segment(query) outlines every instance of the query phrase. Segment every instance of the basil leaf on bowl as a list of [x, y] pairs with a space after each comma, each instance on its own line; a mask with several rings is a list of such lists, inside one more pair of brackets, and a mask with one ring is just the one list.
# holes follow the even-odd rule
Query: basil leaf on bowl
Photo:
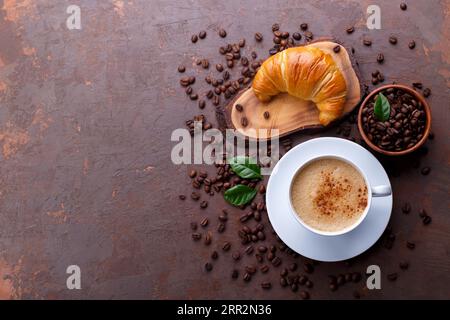
[[375, 102], [374, 109], [374, 114], [376, 118], [380, 121], [386, 121], [389, 119], [390, 113], [391, 107], [390, 109], [390, 104], [387, 98], [380, 92]]
[[233, 205], [238, 206], [243, 205], [248, 203], [256, 196], [257, 192], [257, 190], [253, 188], [247, 187], [249, 186], [239, 184], [225, 191], [224, 196], [225, 200], [229, 203]]
[[262, 177], [261, 173], [261, 169], [255, 162], [252, 158], [241, 156], [232, 158], [229, 162], [231, 169], [240, 177], [246, 179], [261, 179]]

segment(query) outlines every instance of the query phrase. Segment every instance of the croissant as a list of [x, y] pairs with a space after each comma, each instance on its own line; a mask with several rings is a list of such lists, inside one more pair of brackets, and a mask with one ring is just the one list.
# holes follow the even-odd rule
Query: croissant
[[302, 99], [314, 102], [319, 111], [319, 122], [325, 126], [342, 115], [347, 93], [346, 82], [336, 63], [330, 55], [317, 48], [307, 46], [301, 47], [289, 48], [272, 56], [264, 62], [258, 71], [252, 84], [253, 91], [257, 98], [262, 102], [267, 102], [274, 96], [281, 92], [286, 92], [291, 95]]

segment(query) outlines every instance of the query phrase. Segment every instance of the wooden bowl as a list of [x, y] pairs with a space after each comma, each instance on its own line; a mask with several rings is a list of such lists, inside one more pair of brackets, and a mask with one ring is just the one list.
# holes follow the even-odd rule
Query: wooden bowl
[[[392, 156], [398, 156], [407, 154], [412, 152], [416, 150], [422, 146], [427, 139], [430, 132], [431, 124], [431, 113], [430, 108], [427, 102], [423, 96], [410, 87], [405, 85], [397, 84], [393, 84], [389, 85], [385, 85], [378, 88], [371, 92], [363, 101], [359, 110], [358, 117], [358, 127], [360, 134], [368, 146], [372, 149], [382, 154]], [[426, 119], [425, 130], [421, 139], [411, 148], [400, 151], [390, 151], [382, 149], [370, 141], [366, 135], [363, 129], [362, 124], [362, 110], [371, 99], [378, 93], [389, 88], [401, 89], [416, 98], [415, 99], [421, 103], [424, 109], [426, 115]]]

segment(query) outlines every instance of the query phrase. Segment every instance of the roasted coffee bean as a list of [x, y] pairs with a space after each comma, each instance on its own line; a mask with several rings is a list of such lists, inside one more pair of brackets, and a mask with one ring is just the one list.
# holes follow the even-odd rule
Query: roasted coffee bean
[[296, 283], [292, 283], [290, 286], [292, 292], [297, 292], [298, 290], [298, 285]]
[[432, 218], [431, 217], [427, 215], [427, 216], [424, 217], [422, 221], [424, 225], [427, 225], [431, 223], [432, 222]]
[[212, 271], [213, 267], [213, 265], [209, 262], [207, 262], [204, 267], [207, 272], [208, 272]]
[[309, 31], [306, 31], [304, 34], [307, 41], [309, 41], [313, 40], [313, 33]]
[[431, 89], [429, 88], [425, 88], [423, 91], [423, 96], [426, 98], [430, 96], [431, 94]]
[[212, 237], [210, 232], [208, 232], [205, 236], [204, 240], [204, 244], [206, 245], [210, 245], [212, 241]]
[[219, 256], [217, 251], [213, 251], [211, 255], [211, 259], [216, 260], [217, 260]]
[[256, 34], [255, 32], [255, 40], [259, 42], [263, 40], [263, 35], [261, 33], [257, 32]]
[[309, 280], [308, 279], [305, 283], [305, 286], [308, 288], [312, 288], [313, 286], [313, 282]]
[[401, 207], [403, 213], [408, 214], [411, 210], [411, 206], [409, 202], [405, 202], [402, 207], [402, 209]]
[[207, 35], [206, 31], [202, 30], [203, 31], [200, 31], [198, 36], [200, 39], [204, 39], [206, 36]]
[[205, 100], [201, 99], [198, 101], [198, 105], [199, 109], [204, 109], [206, 105], [206, 104]]
[[180, 79], [180, 85], [184, 87], [185, 87], [189, 86], [190, 82], [190, 78], [188, 77], [184, 77]]
[[198, 98], [198, 94], [193, 93], [190, 95], [190, 99], [193, 100], [197, 100]]
[[409, 49], [414, 49], [416, 45], [415, 41], [413, 40], [411, 40], [408, 44]]
[[389, 42], [394, 45], [397, 44], [397, 37], [393, 36], [390, 36], [389, 38]]
[[390, 281], [394, 281], [397, 280], [398, 276], [398, 274], [396, 273], [392, 273], [387, 275], [387, 279]]
[[409, 268], [409, 263], [406, 261], [401, 261], [399, 264], [400, 269], [405, 270]]
[[341, 48], [341, 46], [340, 45], [336, 45], [333, 49], [333, 50], [335, 53], [339, 53]]
[[307, 262], [308, 263], [304, 263], [304, 267], [303, 268], [306, 273], [313, 273], [314, 269], [313, 265], [311, 263]]
[[361, 279], [362, 278], [361, 273], [357, 272], [354, 272], [352, 275], [352, 280], [354, 283], [358, 283]]
[[377, 56], [377, 62], [379, 63], [383, 63], [384, 61], [384, 57], [383, 53], [379, 53]]
[[243, 110], [243, 106], [240, 104], [236, 104], [235, 107], [238, 112], [242, 112]]
[[252, 59], [256, 59], [257, 57], [257, 53], [254, 51], [252, 51], [251, 54]]
[[364, 39], [363, 42], [364, 45], [367, 46], [371, 46], [372, 45], [372, 41], [368, 39]]
[[223, 223], [219, 223], [217, 227], [217, 231], [220, 233], [223, 233], [225, 230], [225, 224]]
[[244, 126], [244, 128], [248, 126], [248, 121], [246, 117], [245, 116], [241, 118], [241, 124], [243, 128]]
[[253, 253], [254, 249], [254, 248], [253, 246], [248, 246], [245, 250], [244, 249], [245, 253], [249, 255]]
[[421, 170], [421, 174], [424, 175], [428, 175], [430, 173], [431, 169], [430, 167], [423, 167]]
[[216, 95], [213, 97], [213, 105], [218, 106], [220, 103], [220, 97]]
[[282, 261], [281, 260], [279, 257], [275, 256], [271, 261], [272, 265], [276, 267], [280, 265]]
[[247, 66], [249, 65], [249, 61], [248, 58], [244, 57], [241, 58], [241, 63], [243, 66]]
[[204, 218], [200, 223], [200, 224], [202, 227], [206, 227], [207, 226], [209, 222], [208, 218]]
[[178, 65], [178, 72], [183, 73], [184, 73], [186, 69], [184, 65], [180, 65], [179, 67]]
[[258, 231], [257, 234], [257, 239], [261, 240], [261, 241], [265, 240], [265, 233], [264, 235], [263, 231]]
[[200, 207], [200, 208], [204, 209], [207, 208], [208, 204], [209, 203], [205, 200], [203, 200], [202, 202], [201, 200]]
[[306, 31], [308, 28], [308, 24], [306, 23], [302, 23], [300, 24], [300, 28], [302, 31]]
[[300, 297], [304, 300], [308, 300], [310, 297], [309, 293], [306, 291], [301, 291], [300, 293]]
[[242, 48], [243, 47], [245, 47], [245, 43], [246, 43], [245, 39], [240, 39], [238, 43], [238, 46]]
[[350, 28], [349, 26], [346, 30], [347, 33], [349, 34], [353, 33], [355, 29], [354, 28], [352, 25]]
[[240, 260], [241, 257], [240, 252], [236, 251], [238, 252], [234, 252], [232, 255], [233, 260], [237, 261]]
[[254, 266], [250, 265], [251, 266], [246, 266], [245, 269], [246, 272], [252, 275], [256, 273], [257, 269]]
[[198, 36], [196, 35], [192, 35], [191, 40], [192, 43], [196, 43], [198, 40]]
[[222, 250], [226, 252], [230, 250], [231, 246], [231, 243], [227, 241], [223, 243]]
[[267, 252], [268, 248], [265, 246], [259, 246], [257, 250], [259, 251], [257, 252], [263, 253]]
[[180, 200], [185, 200], [186, 198], [186, 196], [184, 195], [180, 195], [178, 196]]
[[293, 272], [297, 270], [297, 264], [295, 263], [293, 263], [289, 265], [289, 269], [292, 273]]
[[228, 60], [227, 63], [227, 67], [229, 68], [233, 68], [234, 66], [234, 62], [232, 60]]
[[262, 289], [267, 290], [271, 289], [272, 286], [270, 282], [262, 282], [261, 285]]
[[193, 92], [193, 88], [190, 86], [188, 86], [185, 91], [185, 92], [189, 97]]
[[276, 251], [276, 247], [273, 245], [272, 244], [269, 248], [269, 250], [271, 253], [275, 253]]
[[415, 249], [415, 243], [410, 241], [407, 241], [406, 244], [407, 248], [411, 250]]
[[412, 84], [414, 88], [422, 89], [423, 85], [421, 82], [415, 82], [413, 83]]
[[245, 282], [249, 282], [251, 279], [251, 275], [249, 273], [245, 273], [243, 277], [243, 279]]
[[260, 263], [262, 263], [264, 260], [263, 256], [261, 254], [257, 253], [255, 255], [256, 260]]
[[260, 269], [261, 272], [263, 273], [267, 273], [269, 270], [269, 266], [267, 265], [263, 265]]
[[293, 39], [297, 41], [300, 41], [301, 39], [301, 34], [298, 32], [294, 32], [292, 35]]
[[218, 72], [222, 72], [224, 69], [222, 64], [216, 64], [216, 69]]
[[289, 32], [282, 32], [281, 35], [282, 40], [283, 39], [287, 39], [289, 36]]
[[200, 199], [200, 195], [198, 193], [194, 191], [194, 192], [191, 193], [191, 199], [195, 201], [199, 200]]
[[191, 230], [195, 231], [196, 229], [197, 231], [198, 226], [197, 228], [197, 223], [195, 222], [191, 222], [190, 225]]
[[330, 284], [329, 287], [330, 290], [334, 292], [335, 291], [339, 288], [338, 287], [336, 284]]
[[196, 241], [200, 240], [202, 237], [203, 236], [199, 233], [192, 233], [192, 239]]
[[219, 32], [218, 33], [220, 37], [225, 38], [227, 36], [227, 32], [223, 29], [219, 29]]
[[282, 287], [286, 287], [288, 285], [287, 281], [285, 277], [281, 277], [280, 280], [280, 284]]
[[265, 119], [269, 119], [270, 118], [270, 114], [269, 111], [265, 111], [263, 115]]
[[404, 11], [407, 10], [407, 4], [403, 2], [400, 4], [401, 11], [402, 10]]

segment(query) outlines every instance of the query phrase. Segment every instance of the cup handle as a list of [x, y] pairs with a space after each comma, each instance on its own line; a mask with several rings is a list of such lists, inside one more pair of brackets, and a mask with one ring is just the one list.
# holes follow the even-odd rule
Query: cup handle
[[371, 187], [373, 197], [379, 197], [388, 196], [392, 194], [392, 191], [390, 186], [385, 185], [381, 185], [379, 186], [375, 186]]

